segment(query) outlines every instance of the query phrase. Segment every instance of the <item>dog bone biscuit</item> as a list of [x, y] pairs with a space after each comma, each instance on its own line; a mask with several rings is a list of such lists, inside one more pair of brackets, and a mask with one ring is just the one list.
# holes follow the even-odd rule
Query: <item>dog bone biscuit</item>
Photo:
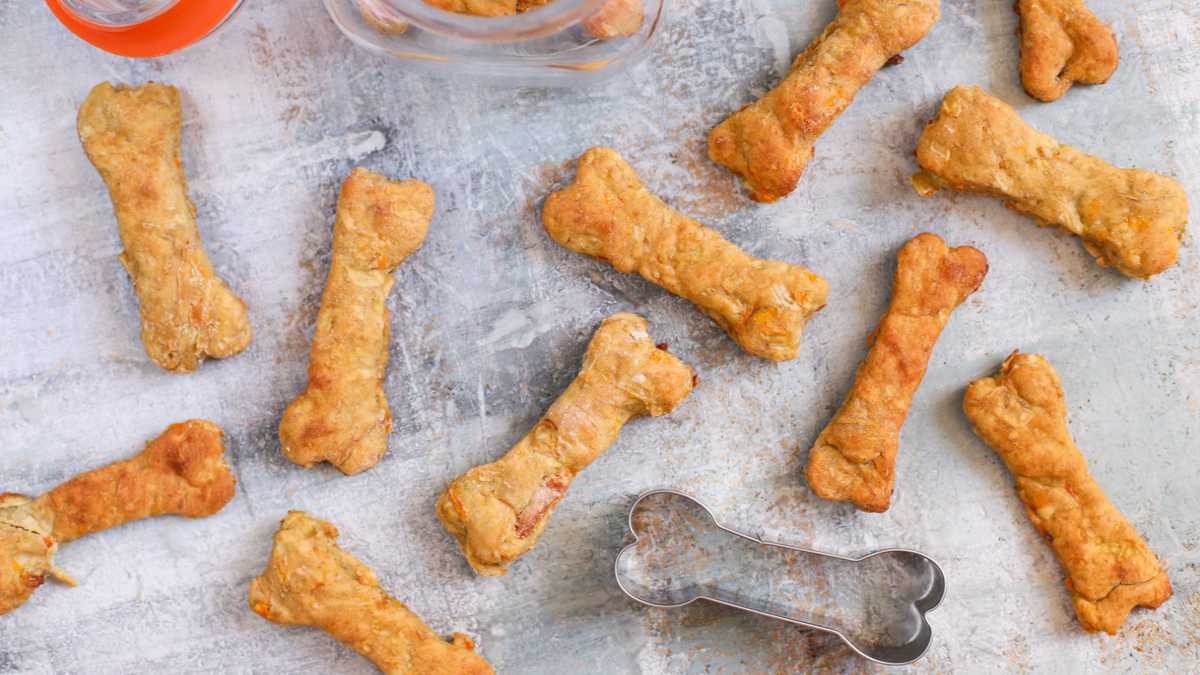
[[948, 248], [938, 236], [924, 232], [908, 242], [899, 252], [890, 305], [869, 339], [870, 349], [857, 371], [854, 383], [838, 411], [817, 439], [809, 454], [806, 477], [814, 493], [825, 499], [851, 502], [862, 511], [883, 512], [889, 507], [894, 484], [894, 470], [900, 432], [917, 388], [923, 378], [934, 347], [952, 312], [980, 286], [989, 268], [984, 254], [971, 247]]
[[348, 476], [375, 466], [386, 451], [392, 418], [382, 384], [388, 359], [389, 339], [389, 312], [384, 308], [396, 268], [422, 244], [434, 207], [434, 193], [426, 183], [413, 180], [395, 182], [362, 168], [355, 168], [342, 184], [334, 227], [332, 260], [316, 323], [305, 392], [286, 408], [278, 430], [285, 457], [306, 468], [322, 461], [331, 462]]
[[797, 357], [802, 331], [810, 316], [825, 305], [827, 290], [826, 280], [803, 268], [778, 261], [755, 259], [711, 229], [675, 211], [643, 187], [638, 174], [614, 151], [607, 148], [593, 148], [580, 157], [575, 183], [547, 198], [541, 215], [548, 234], [564, 247], [608, 262], [621, 272], [633, 272], [675, 294], [690, 300], [728, 332], [747, 353], [778, 361]]
[[192, 420], [171, 425], [137, 456], [77, 476], [35, 499], [9, 493], [0, 495], [0, 615], [20, 605], [51, 575], [73, 585], [73, 580], [55, 567], [52, 559], [59, 544], [143, 518], [162, 515], [180, 515], [193, 518], [209, 516], [220, 510], [234, 496], [235, 478], [225, 462], [221, 428], [208, 421]]
[[181, 140], [181, 108], [179, 92], [173, 87], [152, 82], [135, 88], [104, 83], [94, 87], [79, 110], [77, 129], [85, 151], [108, 187], [124, 249], [119, 259], [130, 275], [139, 300], [142, 324], [141, 335], [147, 355], [159, 366], [172, 372], [191, 372], [205, 357], [224, 358], [238, 353], [248, 346], [252, 336], [245, 303], [216, 275], [202, 245], [179, 156]]
[[840, 12], [833, 22], [796, 58], [784, 80], [756, 102], [749, 104], [714, 128], [707, 139], [710, 159], [742, 177], [756, 202], [773, 202], [793, 191], [813, 154], [814, 143], [850, 104], [857, 93], [895, 56], [919, 42], [937, 22], [940, 8], [939, 0], [839, 0]]
[[1023, 86], [1029, 95], [1043, 101], [1053, 101], [1061, 97], [1074, 83], [1101, 84], [1109, 79], [1119, 65], [1119, 53], [1114, 32], [1090, 11], [1083, 0], [1017, 0], [1015, 7], [1020, 19], [1021, 51], [1020, 70]]
[[275, 534], [270, 558], [263, 573], [251, 582], [248, 603], [254, 612], [276, 624], [310, 626], [321, 629], [370, 660], [382, 671], [391, 675], [489, 675], [494, 671], [483, 658], [474, 652], [471, 640], [465, 634], [455, 634], [451, 642], [442, 639], [405, 605], [385, 592], [371, 569], [337, 545], [338, 530], [332, 524], [299, 511], [290, 511]]
[[1173, 593], [1165, 569], [1130, 523], [1107, 498], [1088, 471], [1086, 460], [1071, 438], [1068, 427], [1065, 397], [1056, 371], [1043, 356], [1014, 353], [1007, 358], [996, 375], [971, 382], [966, 391], [962, 406], [976, 433], [1002, 458], [1015, 480], [1016, 489], [1036, 530], [1047, 540], [1067, 575], [1066, 585], [1082, 626], [1090, 632], [1101, 630], [1114, 635], [1134, 607], [1158, 608]]
[[[597, 11], [583, 21], [582, 25], [587, 34], [595, 38], [602, 39], [632, 36], [638, 32], [643, 24], [645, 11], [642, 0], [606, 0]], [[455, 13], [486, 17], [508, 16], [533, 10], [551, 3], [554, 0], [424, 0], [428, 4]]]
[[607, 317], [589, 343], [580, 373], [533, 428], [498, 461], [474, 467], [453, 481], [437, 501], [437, 514], [445, 528], [457, 538], [465, 556], [477, 573], [490, 576], [505, 574], [507, 565], [532, 548], [576, 475], [615, 443], [622, 426], [633, 417], [666, 415], [692, 392], [695, 375], [690, 367], [665, 350], [657, 347], [647, 332], [647, 322], [639, 316], [623, 313]]
[[1146, 278], [1166, 270], [1176, 262], [1188, 215], [1187, 197], [1177, 180], [1142, 170], [1116, 168], [1100, 159], [1061, 144], [1028, 126], [1011, 107], [977, 87], [955, 87], [945, 97], [937, 118], [924, 131], [917, 147], [917, 159], [923, 171], [913, 177], [914, 188], [925, 197], [942, 188], [986, 194], [1002, 198], [1008, 207], [1031, 216], [1044, 226], [1056, 226], [1076, 235], [1101, 266], [1111, 266], [1131, 277]]

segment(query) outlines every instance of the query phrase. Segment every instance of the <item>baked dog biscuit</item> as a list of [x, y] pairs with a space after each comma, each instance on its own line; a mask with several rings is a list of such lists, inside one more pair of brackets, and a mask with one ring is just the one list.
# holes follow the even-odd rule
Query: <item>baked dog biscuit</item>
[[824, 279], [800, 266], [750, 256], [715, 231], [675, 211], [643, 187], [637, 173], [614, 151], [607, 148], [593, 148], [580, 157], [575, 183], [547, 197], [541, 217], [549, 235], [566, 248], [606, 261], [622, 272], [636, 272], [649, 281], [693, 302], [733, 337], [746, 353], [778, 361], [797, 357], [802, 331], [809, 318], [826, 304], [827, 285]]
[[1067, 574], [1066, 584], [1082, 627], [1091, 632], [1101, 630], [1114, 635], [1134, 607], [1158, 608], [1173, 592], [1166, 570], [1126, 518], [1115, 508], [1089, 473], [1085, 458], [1071, 438], [1067, 424], [1065, 397], [1056, 371], [1043, 356], [1014, 353], [1007, 358], [996, 375], [973, 381], [967, 389], [962, 406], [976, 433], [1001, 456], [1014, 478], [1017, 491], [1034, 526], [1050, 545]]
[[839, 0], [840, 13], [795, 60], [784, 80], [760, 99], [724, 120], [711, 131], [708, 140], [709, 158], [743, 178], [755, 201], [772, 202], [792, 192], [813, 155], [816, 140], [850, 104], [855, 96], [894, 56], [918, 43], [938, 21], [940, 6], [939, 0]]
[[942, 188], [986, 194], [1002, 198], [1008, 207], [1031, 216], [1044, 226], [1059, 227], [1079, 237], [1101, 266], [1111, 266], [1128, 276], [1145, 279], [1175, 265], [1188, 216], [1188, 199], [1181, 185], [1173, 179], [1143, 170], [1115, 168], [1102, 160], [1066, 146], [1027, 125], [1011, 107], [977, 87], [955, 87], [945, 96], [938, 116], [923, 132], [917, 148], [917, 160], [923, 170], [912, 178], [915, 189], [925, 197]]
[[[644, 11], [643, 0], [606, 0], [597, 11], [583, 21], [582, 25], [587, 34], [595, 38], [602, 39], [633, 36], [640, 29], [644, 20]], [[486, 17], [508, 16], [533, 10], [551, 3], [554, 0], [424, 0], [428, 4], [455, 13]]]
[[141, 335], [147, 355], [159, 366], [172, 372], [191, 372], [205, 357], [224, 358], [243, 351], [252, 339], [246, 306], [215, 273], [201, 242], [179, 155], [181, 140], [181, 108], [179, 92], [173, 87], [152, 82], [135, 88], [104, 83], [94, 87], [79, 110], [77, 129], [85, 151], [108, 187], [124, 249], [119, 259], [128, 272], [138, 296], [142, 320]]
[[825, 499], [851, 502], [862, 511], [883, 512], [890, 506], [899, 436], [914, 395], [924, 375], [934, 347], [952, 312], [980, 286], [988, 270], [987, 258], [979, 251], [970, 247], [948, 248], [938, 236], [924, 232], [908, 242], [899, 252], [891, 302], [879, 324], [869, 338], [870, 350], [858, 369], [853, 384], [842, 405], [818, 437], [810, 452], [805, 476], [813, 492]]
[[481, 575], [504, 575], [508, 564], [532, 548], [549, 521], [549, 517], [577, 474], [615, 443], [621, 428], [632, 417], [665, 415], [689, 395], [696, 379], [691, 368], [666, 350], [658, 348], [648, 334], [645, 319], [625, 312], [607, 318], [592, 337], [579, 374], [530, 432], [497, 461], [472, 468], [452, 482], [437, 501], [437, 515], [447, 530], [456, 537], [469, 564]]
[[329, 461], [349, 476], [375, 466], [386, 451], [392, 419], [382, 384], [388, 359], [389, 339], [389, 314], [385, 306], [395, 269], [422, 244], [434, 209], [434, 193], [426, 183], [413, 180], [395, 182], [362, 168], [355, 168], [342, 184], [334, 227], [332, 261], [318, 314], [308, 370], [308, 385], [304, 393], [286, 408], [278, 430], [284, 455], [306, 469], [321, 461]]
[[251, 582], [248, 601], [253, 612], [276, 624], [310, 626], [321, 629], [367, 658], [382, 671], [391, 675], [484, 675], [494, 672], [489, 664], [473, 650], [473, 644], [468, 636], [456, 633], [450, 643], [435, 633], [409, 608], [385, 592], [371, 569], [337, 545], [338, 530], [332, 524], [299, 511], [290, 511], [276, 532], [270, 557], [265, 571]]
[[1096, 17], [1088, 8], [1084, 0], [1017, 0], [1015, 8], [1020, 19], [1021, 53], [1020, 70], [1023, 86], [1029, 95], [1043, 101], [1053, 101], [1061, 97], [1074, 83], [1101, 84], [1109, 79], [1119, 65], [1119, 53], [1116, 38], [1111, 28]]
[[221, 429], [208, 421], [192, 420], [171, 425], [133, 458], [80, 474], [37, 498], [8, 493], [0, 495], [0, 615], [20, 606], [50, 575], [74, 586], [74, 581], [54, 565], [53, 558], [59, 544], [143, 518], [162, 515], [180, 515], [193, 518], [209, 516], [220, 510], [234, 496], [235, 478], [225, 461]]

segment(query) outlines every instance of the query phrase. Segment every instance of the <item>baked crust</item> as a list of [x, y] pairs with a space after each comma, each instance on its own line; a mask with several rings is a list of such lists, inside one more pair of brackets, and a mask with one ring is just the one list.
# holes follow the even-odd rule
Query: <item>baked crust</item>
[[386, 451], [392, 416], [382, 384], [388, 359], [389, 339], [389, 314], [384, 304], [394, 282], [393, 271], [422, 244], [434, 209], [435, 194], [428, 184], [413, 180], [395, 182], [362, 168], [355, 168], [343, 183], [334, 226], [332, 261], [316, 323], [305, 392], [286, 407], [279, 429], [282, 451], [288, 459], [306, 468], [327, 460], [348, 476], [376, 466]]
[[181, 137], [181, 107], [179, 93], [174, 87], [153, 82], [133, 88], [102, 83], [92, 90], [79, 110], [77, 129], [85, 151], [109, 190], [124, 249], [119, 259], [128, 272], [138, 296], [142, 320], [141, 335], [148, 357], [162, 368], [174, 372], [192, 372], [205, 357], [224, 358], [241, 352], [250, 342], [252, 334], [245, 303], [217, 276], [202, 245], [179, 156]]
[[924, 130], [917, 148], [917, 159], [923, 171], [913, 177], [914, 188], [925, 197], [943, 188], [986, 194], [1004, 199], [1007, 207], [1031, 216], [1044, 226], [1058, 227], [1076, 235], [1101, 266], [1111, 266], [1130, 277], [1146, 279], [1175, 265], [1188, 216], [1187, 194], [1176, 180], [1147, 171], [1117, 168], [1098, 158], [1061, 144], [1027, 125], [1013, 108], [978, 87], [955, 87], [945, 96], [937, 118]]
[[665, 415], [689, 395], [696, 379], [692, 368], [654, 343], [647, 331], [647, 322], [637, 315], [622, 313], [609, 316], [591, 338], [580, 373], [535, 426], [499, 460], [474, 467], [451, 482], [437, 502], [437, 515], [447, 530], [456, 537], [469, 564], [481, 575], [503, 575], [511, 562], [532, 548], [548, 523], [551, 514], [577, 474], [614, 444], [623, 425], [633, 417]]
[[574, 183], [547, 198], [541, 215], [548, 234], [566, 248], [608, 262], [621, 272], [636, 273], [674, 294], [688, 299], [720, 325], [748, 353], [779, 362], [797, 357], [804, 326], [812, 315], [826, 304], [827, 284], [823, 278], [799, 266], [752, 257], [711, 229], [675, 211], [644, 187], [634, 169], [610, 148], [592, 148], [580, 158]]
[[235, 478], [224, 459], [223, 432], [215, 424], [200, 419], [172, 424], [135, 457], [78, 475], [36, 499], [10, 494], [0, 495], [0, 615], [20, 605], [51, 575], [74, 586], [74, 581], [52, 563], [59, 544], [143, 518], [164, 515], [179, 515], [195, 518], [213, 515], [234, 496]]
[[321, 629], [370, 660], [382, 671], [391, 675], [485, 675], [494, 672], [487, 662], [473, 651], [473, 644], [468, 636], [457, 632], [449, 642], [441, 638], [405, 605], [385, 592], [371, 569], [337, 545], [338, 530], [331, 523], [317, 519], [301, 511], [290, 511], [274, 536], [271, 556], [263, 573], [251, 582], [248, 598], [249, 605], [254, 612], [276, 624], [309, 626]]
[[816, 140], [850, 104], [858, 91], [872, 79], [877, 71], [903, 51], [917, 44], [937, 22], [940, 9], [939, 0], [839, 0], [840, 13], [808, 47], [796, 58], [784, 80], [757, 101], [746, 106], [720, 123], [708, 134], [708, 156], [743, 179], [754, 201], [771, 202], [792, 193], [813, 154]]
[[1065, 397], [1057, 373], [1043, 356], [1015, 353], [1008, 357], [996, 375], [973, 381], [967, 388], [962, 406], [976, 433], [999, 454], [1014, 477], [1017, 492], [1033, 525], [1049, 544], [1067, 574], [1066, 585], [1082, 626], [1090, 632], [1101, 630], [1114, 635], [1134, 607], [1156, 608], [1170, 597], [1172, 590], [1166, 571], [1130, 523], [1107, 498], [1088, 471], [1085, 458], [1071, 438], [1067, 424]]
[[855, 380], [842, 405], [818, 437], [810, 452], [805, 476], [814, 493], [825, 499], [851, 502], [862, 511], [883, 512], [890, 506], [899, 436], [914, 395], [924, 375], [934, 346], [954, 310], [980, 286], [988, 270], [987, 258], [978, 250], [970, 247], [948, 248], [940, 237], [925, 232], [910, 240], [899, 252], [890, 305], [869, 338], [870, 350], [856, 372]]
[[1023, 86], [1030, 96], [1046, 102], [1057, 100], [1075, 83], [1101, 84], [1107, 81], [1119, 66], [1119, 52], [1115, 35], [1110, 27], [1096, 17], [1082, 0], [1017, 0], [1015, 7], [1020, 19], [1021, 50], [1020, 71]]

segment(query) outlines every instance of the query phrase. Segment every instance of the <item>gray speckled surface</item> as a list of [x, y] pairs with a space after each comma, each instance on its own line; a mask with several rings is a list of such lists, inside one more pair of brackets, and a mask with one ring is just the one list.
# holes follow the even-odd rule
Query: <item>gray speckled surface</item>
[[[700, 496], [728, 525], [791, 543], [852, 555], [887, 546], [914, 547], [939, 559], [949, 579], [949, 597], [931, 617], [936, 643], [917, 671], [1187, 671], [1200, 659], [1200, 271], [1191, 235], [1178, 266], [1145, 285], [1098, 268], [1075, 240], [1038, 227], [990, 199], [945, 195], [922, 201], [907, 184], [916, 137], [944, 91], [956, 83], [982, 83], [1058, 138], [1111, 160], [1175, 175], [1195, 197], [1200, 176], [1200, 9], [1192, 0], [1091, 1], [1119, 33], [1124, 63], [1108, 86], [1076, 89], [1054, 105], [1035, 104], [1018, 87], [1012, 0], [944, 0], [942, 21], [902, 64], [879, 75], [821, 141], [797, 192], [773, 206], [754, 206], [703, 153], [706, 129], [774, 82], [787, 62], [834, 14], [834, 1], [680, 0], [650, 59], [620, 79], [589, 90], [485, 89], [430, 80], [355, 48], [334, 29], [317, 2], [249, 2], [215, 37], [170, 58], [137, 62], [102, 55], [66, 34], [38, 1], [0, 4], [0, 489], [36, 493], [81, 470], [130, 455], [170, 422], [200, 415], [223, 425], [241, 482], [236, 499], [214, 518], [141, 522], [70, 544], [59, 559], [82, 583], [74, 590], [49, 582], [27, 605], [0, 619], [0, 673], [372, 672], [368, 663], [322, 634], [267, 624], [244, 606], [248, 580], [265, 564], [271, 534], [287, 508], [303, 508], [337, 523], [345, 546], [377, 570], [385, 586], [440, 631], [466, 630], [501, 672], [756, 672], [867, 668], [832, 638], [711, 606], [652, 611], [624, 598], [610, 575], [632, 497], [648, 487], [671, 486]], [[176, 83], [185, 89], [184, 159], [206, 244], [219, 272], [249, 301], [257, 337], [246, 353], [187, 376], [165, 375], [147, 360], [140, 344], [135, 296], [116, 258], [119, 246], [109, 200], [73, 133], [76, 108], [95, 82], [151, 79]], [[353, 164], [433, 183], [440, 203], [424, 248], [403, 266], [393, 294], [393, 356], [386, 383], [396, 420], [389, 453], [377, 469], [350, 479], [327, 467], [304, 472], [281, 457], [274, 430], [283, 407], [303, 386], [309, 339], [325, 271], [336, 185]], [[695, 394], [669, 418], [638, 421], [576, 482], [538, 546], [501, 579], [475, 579], [432, 514], [434, 497], [454, 474], [505, 452], [572, 378], [589, 334], [605, 313], [630, 308], [648, 316], [655, 336], [696, 366], [704, 380]], [[535, 209], [546, 192], [570, 174], [570, 160], [594, 143], [622, 150], [654, 191], [754, 253], [806, 264], [830, 280], [830, 303], [811, 324], [800, 359], [779, 366], [752, 359], [682, 300], [558, 247], [542, 231]], [[1157, 612], [1137, 611], [1116, 638], [1084, 635], [1077, 627], [1057, 564], [1027, 522], [1001, 462], [972, 434], [958, 407], [963, 386], [1016, 348], [1046, 353], [1064, 378], [1074, 433], [1101, 485], [1170, 566], [1176, 596]], [[864, 515], [812, 497], [799, 474], [809, 444], [840, 401], [888, 295], [894, 251], [924, 228], [986, 251], [993, 268], [982, 289], [958, 311], [938, 345], [903, 432], [894, 506], [884, 515]]]

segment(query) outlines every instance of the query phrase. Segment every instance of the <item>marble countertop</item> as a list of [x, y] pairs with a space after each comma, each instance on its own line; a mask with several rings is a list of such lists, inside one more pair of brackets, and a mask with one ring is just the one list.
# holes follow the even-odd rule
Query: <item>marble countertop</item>
[[[222, 424], [239, 480], [237, 496], [220, 514], [197, 522], [165, 518], [136, 523], [64, 546], [58, 561], [81, 582], [74, 590], [49, 581], [24, 607], [0, 618], [0, 673], [374, 672], [368, 662], [321, 633], [272, 625], [247, 610], [247, 584], [263, 568], [279, 518], [296, 507], [336, 523], [343, 546], [377, 570], [383, 585], [440, 632], [467, 631], [500, 673], [707, 673], [872, 670], [832, 637], [709, 605], [653, 610], [626, 599], [612, 578], [612, 561], [626, 538], [624, 516], [635, 494], [669, 486], [701, 497], [728, 525], [776, 540], [851, 556], [894, 545], [923, 550], [945, 567], [950, 595], [930, 617], [936, 641], [913, 671], [1184, 672], [1200, 661], [1200, 260], [1190, 233], [1178, 266], [1145, 284], [1097, 267], [1075, 239], [1037, 226], [991, 199], [962, 195], [917, 196], [908, 183], [917, 136], [949, 86], [977, 82], [1015, 106], [1040, 130], [1112, 162], [1174, 175], [1196, 199], [1200, 170], [1200, 7], [1190, 0], [1089, 1], [1119, 34], [1123, 62], [1109, 85], [1077, 88], [1054, 104], [1035, 103], [1019, 88], [1013, 0], [944, 0], [941, 22], [903, 61], [876, 77], [822, 139], [795, 194], [770, 206], [752, 204], [732, 176], [706, 159], [704, 138], [710, 126], [775, 83], [791, 59], [835, 14], [834, 0], [677, 0], [650, 57], [619, 78], [585, 89], [500, 88], [437, 80], [355, 47], [337, 31], [318, 2], [250, 1], [207, 41], [165, 58], [137, 62], [104, 55], [67, 34], [39, 1], [0, 3], [0, 490], [35, 494], [78, 472], [131, 455], [171, 422], [200, 416]], [[142, 352], [135, 295], [122, 267], [110, 200], [74, 134], [75, 111], [94, 83], [151, 79], [177, 84], [185, 94], [184, 161], [205, 243], [219, 273], [248, 301], [256, 335], [247, 352], [182, 377], [162, 373]], [[376, 469], [348, 479], [328, 466], [303, 471], [281, 456], [276, 431], [282, 407], [302, 390], [315, 313], [329, 259], [330, 229], [338, 184], [354, 165], [431, 182], [439, 204], [425, 244], [396, 274], [387, 390], [395, 420], [389, 452]], [[451, 477], [505, 452], [573, 378], [588, 338], [603, 316], [634, 310], [703, 378], [696, 393], [669, 417], [630, 423], [617, 444], [578, 478], [537, 546], [502, 578], [476, 578], [434, 516], [433, 501]], [[749, 357], [683, 299], [561, 248], [546, 236], [537, 217], [542, 198], [572, 174], [574, 158], [593, 144], [616, 147], [667, 202], [718, 230], [753, 254], [801, 263], [830, 280], [830, 304], [810, 324], [799, 359], [778, 365]], [[994, 369], [1013, 348], [1044, 353], [1064, 378], [1073, 432], [1100, 484], [1168, 565], [1176, 595], [1158, 611], [1135, 611], [1116, 638], [1079, 630], [1058, 565], [1028, 522], [1002, 462], [972, 433], [959, 408], [964, 384]], [[986, 252], [992, 272], [943, 333], [903, 431], [893, 507], [880, 516], [814, 498], [801, 477], [807, 449], [844, 395], [889, 293], [896, 249], [924, 229]]]

